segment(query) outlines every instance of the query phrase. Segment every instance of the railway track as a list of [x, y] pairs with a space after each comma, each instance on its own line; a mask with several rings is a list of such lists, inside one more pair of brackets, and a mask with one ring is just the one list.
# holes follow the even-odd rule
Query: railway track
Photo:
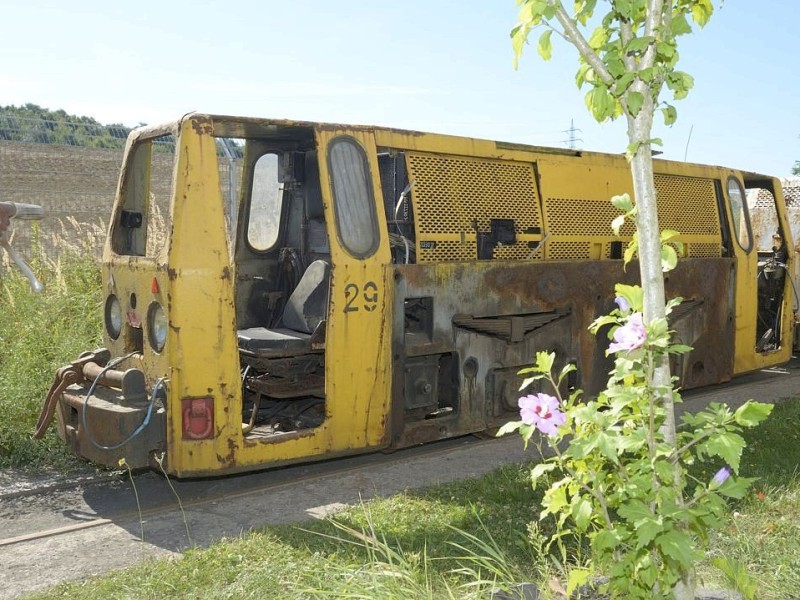
[[[0, 497], [0, 598], [9, 598], [63, 581], [132, 565], [146, 557], [172, 556], [192, 547], [201, 547], [227, 536], [235, 536], [260, 525], [289, 523], [326, 516], [342, 507], [374, 497], [483, 474], [503, 464], [530, 460], [534, 454], [525, 454], [516, 435], [498, 440], [470, 437], [443, 441], [386, 455], [378, 453], [223, 478], [171, 482], [152, 472], [134, 474], [133, 485], [127, 475], [64, 486], [49, 487]], [[800, 395], [800, 364], [794, 361], [786, 368], [755, 373], [722, 385], [685, 394], [684, 410], [719, 400], [735, 406], [751, 398], [769, 401]], [[47, 570], [37, 567], [47, 563]]]

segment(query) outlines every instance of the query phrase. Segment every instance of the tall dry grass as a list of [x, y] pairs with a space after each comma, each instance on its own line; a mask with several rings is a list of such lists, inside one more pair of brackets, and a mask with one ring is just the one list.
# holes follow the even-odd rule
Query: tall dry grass
[[60, 230], [44, 241], [38, 229], [34, 227], [28, 257], [32, 268], [45, 287], [43, 294], [33, 294], [28, 283], [5, 254], [0, 259], [0, 416], [0, 468], [14, 467], [37, 471], [55, 468], [61, 470], [77, 464], [51, 429], [43, 440], [31, 440], [31, 434], [47, 391], [53, 380], [56, 369], [72, 361], [83, 351], [92, 349], [100, 345], [102, 330], [99, 254], [105, 235], [104, 227], [99, 224], [80, 223], [72, 218], [60, 223]]

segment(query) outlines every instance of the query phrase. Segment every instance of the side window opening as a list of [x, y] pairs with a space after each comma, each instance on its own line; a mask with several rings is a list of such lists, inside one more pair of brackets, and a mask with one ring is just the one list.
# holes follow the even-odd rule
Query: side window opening
[[170, 222], [170, 206], [172, 191], [173, 166], [175, 157], [175, 144], [173, 135], [164, 135], [139, 141], [129, 156], [122, 192], [122, 205], [112, 226], [112, 248], [117, 254], [126, 255], [156, 257], [165, 246]]

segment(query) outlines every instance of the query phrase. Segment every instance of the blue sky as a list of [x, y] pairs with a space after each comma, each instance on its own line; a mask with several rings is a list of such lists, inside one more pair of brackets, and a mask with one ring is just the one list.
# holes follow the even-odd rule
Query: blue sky
[[[244, 0], [224, 2], [171, 0], [127, 2], [85, 1], [0, 0], [4, 31], [0, 39], [0, 105], [31, 103], [93, 117], [104, 123], [120, 122], [131, 125], [172, 120], [189, 111], [383, 125], [542, 145], [565, 146], [571, 121], [578, 130], [579, 148], [622, 153], [627, 143], [623, 121], [598, 126], [590, 116], [574, 83], [577, 60], [573, 48], [556, 43], [553, 60], [544, 64], [530, 45], [517, 72], [513, 70], [509, 31], [515, 22], [517, 9], [513, 0], [403, 0], [399, 3], [371, 0]], [[725, 165], [784, 177], [800, 157], [800, 81], [797, 62], [800, 3], [796, 0], [727, 0], [706, 28], [682, 39], [680, 68], [694, 75], [697, 84], [687, 99], [677, 103], [679, 121], [669, 129], [658, 123], [654, 135], [663, 138], [666, 158]]]

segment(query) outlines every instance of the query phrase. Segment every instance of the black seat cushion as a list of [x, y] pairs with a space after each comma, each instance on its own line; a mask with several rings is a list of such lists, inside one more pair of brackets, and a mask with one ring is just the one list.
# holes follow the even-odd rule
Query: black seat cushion
[[287, 329], [269, 329], [262, 327], [238, 330], [238, 344], [240, 349], [248, 350], [257, 354], [266, 350], [286, 352], [302, 352], [307, 350], [310, 334], [295, 331]]

